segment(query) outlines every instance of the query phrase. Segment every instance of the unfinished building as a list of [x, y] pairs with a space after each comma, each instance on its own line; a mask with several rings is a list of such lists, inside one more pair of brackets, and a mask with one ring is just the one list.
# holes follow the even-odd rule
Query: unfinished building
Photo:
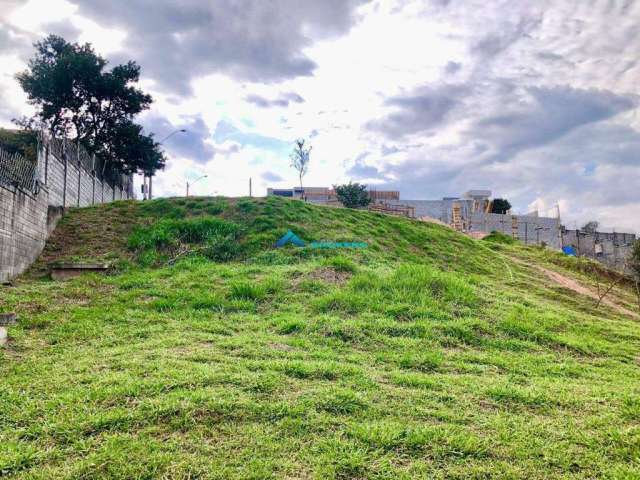
[[[384, 191], [370, 190], [369, 195], [372, 201], [369, 210], [377, 212], [414, 218], [446, 224], [459, 231], [475, 236], [497, 231], [503, 233], [528, 245], [538, 245], [560, 250], [564, 247], [571, 246], [577, 255], [592, 258], [618, 270], [623, 270], [632, 251], [636, 236], [629, 233], [588, 232], [577, 230], [567, 230], [562, 226], [559, 216], [553, 217], [539, 216], [536, 212], [520, 215], [492, 213], [491, 190], [475, 189], [467, 192], [459, 197], [444, 197], [438, 200], [422, 200], [400, 199], [399, 191]], [[319, 204], [339, 205], [335, 190], [327, 187], [295, 187], [291, 189], [268, 189], [268, 195], [273, 195], [304, 200]]]
[[492, 192], [488, 190], [470, 190], [460, 197], [445, 197], [440, 200], [399, 200], [387, 203], [394, 205], [407, 205], [414, 208], [416, 217], [425, 220], [433, 219], [451, 226], [457, 230], [467, 233], [499, 231], [521, 241], [526, 244], [546, 245], [552, 248], [561, 249], [562, 245], [560, 233], [560, 219], [555, 217], [542, 217], [535, 214], [519, 215], [490, 213]]

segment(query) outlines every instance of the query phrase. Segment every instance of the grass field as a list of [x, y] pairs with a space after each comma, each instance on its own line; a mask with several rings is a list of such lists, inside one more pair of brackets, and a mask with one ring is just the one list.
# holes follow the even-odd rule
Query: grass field
[[[534, 267], [544, 266], [591, 287], [595, 279], [585, 263], [550, 252], [494, 241], [475, 241], [442, 226], [364, 212], [320, 207], [279, 199], [193, 198], [120, 203], [71, 211], [62, 221], [37, 265], [12, 287], [0, 287], [0, 311], [16, 311], [20, 319], [0, 357], [0, 477], [46, 479], [261, 478], [401, 478], [640, 478], [640, 321], [552, 283]], [[48, 261], [106, 259], [116, 267], [109, 276], [87, 275], [62, 284], [41, 278]], [[290, 228], [305, 240], [364, 241], [370, 246], [364, 250], [273, 249], [273, 242]], [[632, 291], [620, 286], [610, 296], [617, 304], [637, 311]]]

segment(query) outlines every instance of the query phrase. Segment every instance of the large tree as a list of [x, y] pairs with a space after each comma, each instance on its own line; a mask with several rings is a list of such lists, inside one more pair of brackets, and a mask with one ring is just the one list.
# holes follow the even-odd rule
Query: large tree
[[[132, 121], [135, 115], [149, 108], [152, 102], [152, 97], [136, 87], [140, 74], [140, 67], [133, 61], [107, 69], [107, 61], [95, 52], [90, 43], [82, 45], [68, 42], [59, 36], [51, 35], [35, 44], [36, 53], [29, 63], [28, 69], [18, 74], [17, 79], [28, 97], [30, 103], [36, 107], [36, 115], [22, 123], [28, 124], [39, 123], [54, 136], [71, 138], [86, 147], [90, 152], [100, 154], [108, 160], [122, 167], [123, 171], [135, 171], [144, 160], [114, 156], [123, 149], [123, 143], [132, 140]], [[138, 143], [144, 143], [143, 139], [134, 139]]]
[[125, 173], [132, 173], [137, 171], [149, 176], [153, 175], [156, 170], [164, 168], [166, 162], [166, 158], [162, 152], [160, 143], [155, 141], [153, 134], [144, 134], [141, 126], [132, 122], [120, 122], [114, 130], [114, 137], [108, 144], [109, 149], [108, 156], [117, 165], [119, 170]]

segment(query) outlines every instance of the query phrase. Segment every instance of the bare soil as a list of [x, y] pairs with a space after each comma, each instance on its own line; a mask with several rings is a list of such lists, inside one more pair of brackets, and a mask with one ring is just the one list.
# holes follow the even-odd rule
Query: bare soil
[[[570, 278], [559, 273], [538, 265], [534, 265], [535, 268], [542, 273], [549, 279], [561, 286], [582, 295], [587, 296], [597, 301], [600, 299], [597, 292], [583, 285], [574, 279]], [[636, 318], [640, 318], [638, 314], [627, 309], [614, 302], [609, 298], [605, 297], [601, 302], [622, 314]]]

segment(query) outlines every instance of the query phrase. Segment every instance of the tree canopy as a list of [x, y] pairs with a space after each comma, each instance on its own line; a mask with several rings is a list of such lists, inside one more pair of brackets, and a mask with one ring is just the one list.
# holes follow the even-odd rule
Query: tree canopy
[[338, 200], [347, 208], [360, 208], [368, 206], [371, 201], [371, 199], [367, 191], [367, 186], [362, 184], [349, 182], [348, 184], [334, 186]]
[[510, 203], [507, 199], [497, 198], [492, 201], [492, 206], [491, 213], [505, 214], [512, 208]]
[[37, 108], [33, 118], [20, 121], [23, 126], [38, 125], [46, 129], [54, 136], [74, 139], [89, 151], [100, 155], [124, 172], [145, 171], [153, 172], [164, 164], [164, 157], [153, 137], [144, 135], [140, 126], [133, 123], [134, 116], [149, 108], [153, 99], [136, 86], [140, 76], [140, 67], [132, 61], [107, 69], [108, 62], [93, 50], [91, 44], [71, 43], [56, 35], [50, 35], [35, 44], [36, 52], [27, 69], [16, 76], [30, 103]]

